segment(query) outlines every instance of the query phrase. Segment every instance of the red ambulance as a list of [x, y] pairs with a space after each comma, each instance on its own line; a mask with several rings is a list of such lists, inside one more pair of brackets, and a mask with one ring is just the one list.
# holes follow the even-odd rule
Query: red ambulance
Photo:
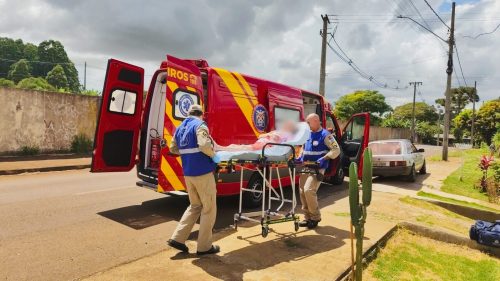
[[[281, 122], [288, 120], [302, 121], [309, 113], [317, 113], [321, 118], [323, 126], [335, 134], [343, 152], [342, 156], [332, 161], [324, 181], [336, 184], [341, 184], [348, 166], [353, 161], [359, 163], [369, 139], [369, 113], [363, 113], [352, 116], [342, 131], [332, 111], [332, 106], [322, 96], [293, 87], [214, 67], [210, 67], [205, 60], [188, 60], [168, 56], [153, 76], [144, 103], [144, 70], [139, 67], [113, 59], [109, 59], [107, 69], [95, 138], [91, 172], [107, 172], [130, 171], [136, 165], [139, 186], [147, 187], [162, 193], [166, 193], [185, 190], [180, 157], [171, 156], [168, 152], [168, 147], [176, 128], [187, 116], [187, 110], [191, 104], [201, 104], [205, 110], [204, 118], [215, 141], [221, 145], [253, 143], [261, 133], [273, 130]], [[217, 186], [217, 194], [221, 196], [239, 194], [240, 172], [216, 174]], [[244, 177], [247, 188], [262, 189], [262, 180], [257, 172], [245, 171]], [[260, 194], [245, 192], [247, 205], [260, 204]], [[280, 173], [283, 185], [291, 184], [286, 170]]]

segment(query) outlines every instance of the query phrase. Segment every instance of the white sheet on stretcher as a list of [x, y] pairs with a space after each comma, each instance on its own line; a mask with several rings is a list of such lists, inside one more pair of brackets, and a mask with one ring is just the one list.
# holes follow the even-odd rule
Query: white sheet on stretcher
[[[250, 161], [257, 160], [261, 157], [262, 150], [244, 151], [220, 151], [216, 152], [217, 154], [223, 162], [231, 160], [239, 160]], [[291, 155], [292, 152], [290, 147], [284, 146], [275, 146], [267, 146], [265, 150], [265, 155], [269, 161], [287, 161]], [[301, 122], [297, 124], [298, 129], [296, 134], [289, 140], [283, 143], [295, 146], [303, 145], [307, 140], [310, 136], [310, 129], [307, 123]]]

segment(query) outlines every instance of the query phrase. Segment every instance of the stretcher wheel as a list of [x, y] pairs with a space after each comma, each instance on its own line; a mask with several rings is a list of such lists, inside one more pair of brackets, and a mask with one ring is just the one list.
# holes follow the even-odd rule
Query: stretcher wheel
[[262, 237], [266, 238], [269, 232], [269, 229], [266, 227], [262, 227]]
[[234, 220], [234, 229], [237, 230], [238, 226], [238, 220]]
[[299, 229], [299, 224], [296, 220], [294, 223], [294, 227], [295, 231], [298, 231]]

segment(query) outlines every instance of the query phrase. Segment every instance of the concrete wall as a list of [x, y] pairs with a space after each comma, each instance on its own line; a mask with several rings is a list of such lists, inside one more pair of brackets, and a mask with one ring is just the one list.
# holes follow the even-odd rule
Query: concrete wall
[[374, 126], [370, 126], [370, 141], [376, 140], [393, 139], [410, 139], [411, 137], [411, 131], [410, 129], [402, 128], [390, 128]]
[[0, 87], [0, 154], [18, 151], [24, 146], [38, 147], [42, 151], [69, 150], [72, 139], [75, 135], [82, 133], [93, 139], [95, 131], [96, 120], [98, 109], [99, 97], [94, 97], [71, 94], [16, 89]]

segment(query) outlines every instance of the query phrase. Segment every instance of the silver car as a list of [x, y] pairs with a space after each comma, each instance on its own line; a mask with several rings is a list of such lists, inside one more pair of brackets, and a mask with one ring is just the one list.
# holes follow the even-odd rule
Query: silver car
[[424, 154], [424, 149], [417, 149], [408, 139], [391, 139], [387, 140], [383, 140], [370, 142], [367, 146], [372, 149], [373, 159], [373, 176], [405, 176], [408, 181], [413, 182], [416, 180], [416, 175], [417, 171], [421, 174], [426, 174], [426, 164]]

